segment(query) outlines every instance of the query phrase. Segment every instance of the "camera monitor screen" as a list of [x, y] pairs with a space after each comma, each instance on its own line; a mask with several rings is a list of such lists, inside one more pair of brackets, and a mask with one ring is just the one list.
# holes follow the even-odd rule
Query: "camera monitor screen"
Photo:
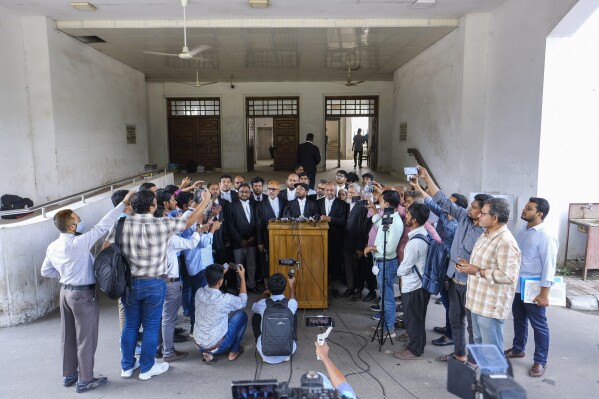
[[273, 398], [278, 385], [276, 380], [257, 380], [253, 381], [232, 381], [232, 399], [258, 398]]

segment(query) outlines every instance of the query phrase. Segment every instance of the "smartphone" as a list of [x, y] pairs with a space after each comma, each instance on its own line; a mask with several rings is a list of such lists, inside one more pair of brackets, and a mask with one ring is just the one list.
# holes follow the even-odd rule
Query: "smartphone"
[[404, 167], [404, 174], [406, 175], [413, 176], [417, 176], [418, 174], [418, 167]]

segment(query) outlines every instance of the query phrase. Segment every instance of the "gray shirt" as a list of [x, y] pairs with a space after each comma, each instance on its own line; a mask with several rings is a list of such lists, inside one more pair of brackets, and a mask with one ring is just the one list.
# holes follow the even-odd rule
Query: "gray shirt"
[[458, 261], [458, 257], [465, 260], [469, 261], [472, 251], [477, 240], [485, 229], [475, 224], [469, 216], [467, 210], [451, 202], [441, 190], [432, 198], [442, 209], [446, 213], [452, 216], [458, 221], [458, 226], [452, 244], [450, 252], [450, 260], [447, 273], [448, 277], [453, 278], [461, 282], [466, 283], [468, 279], [468, 275], [457, 271], [454, 261]]
[[41, 268], [41, 275], [45, 277], [54, 278], [58, 278], [61, 284], [66, 284], [78, 286], [95, 284], [96, 280], [94, 275], [93, 264], [94, 259], [89, 251], [94, 245], [114, 224], [126, 207], [121, 203], [103, 217], [90, 231], [78, 236], [68, 233], [61, 233], [57, 240], [53, 241], [47, 248], [46, 255]]

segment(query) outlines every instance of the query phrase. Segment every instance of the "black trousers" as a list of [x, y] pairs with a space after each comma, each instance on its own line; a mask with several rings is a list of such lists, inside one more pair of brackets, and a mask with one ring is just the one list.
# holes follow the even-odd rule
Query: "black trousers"
[[470, 311], [465, 306], [466, 301], [467, 285], [456, 284], [453, 280], [450, 280], [448, 292], [449, 300], [449, 318], [451, 326], [455, 349], [454, 354], [461, 357], [466, 355], [466, 332], [468, 335], [468, 343], [474, 343], [473, 338], [471, 315]]
[[361, 166], [362, 162], [363, 155], [363, 151], [354, 151], [354, 165], [358, 165]]
[[421, 356], [424, 350], [426, 343], [426, 335], [425, 322], [428, 304], [430, 298], [430, 294], [420, 287], [419, 289], [406, 293], [402, 293], [404, 313], [404, 319], [406, 327], [406, 331], [409, 337], [407, 349], [413, 354], [417, 356]]

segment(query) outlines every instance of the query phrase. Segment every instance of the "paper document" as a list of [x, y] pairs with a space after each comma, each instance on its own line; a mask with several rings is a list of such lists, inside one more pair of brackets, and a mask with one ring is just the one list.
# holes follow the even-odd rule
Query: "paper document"
[[[566, 283], [562, 282], [555, 282], [552, 286], [550, 290], [549, 297], [549, 304], [552, 306], [566, 306]], [[534, 298], [539, 295], [541, 290], [540, 281], [536, 280], [529, 279], [524, 282], [523, 299], [524, 303], [533, 303]]]

